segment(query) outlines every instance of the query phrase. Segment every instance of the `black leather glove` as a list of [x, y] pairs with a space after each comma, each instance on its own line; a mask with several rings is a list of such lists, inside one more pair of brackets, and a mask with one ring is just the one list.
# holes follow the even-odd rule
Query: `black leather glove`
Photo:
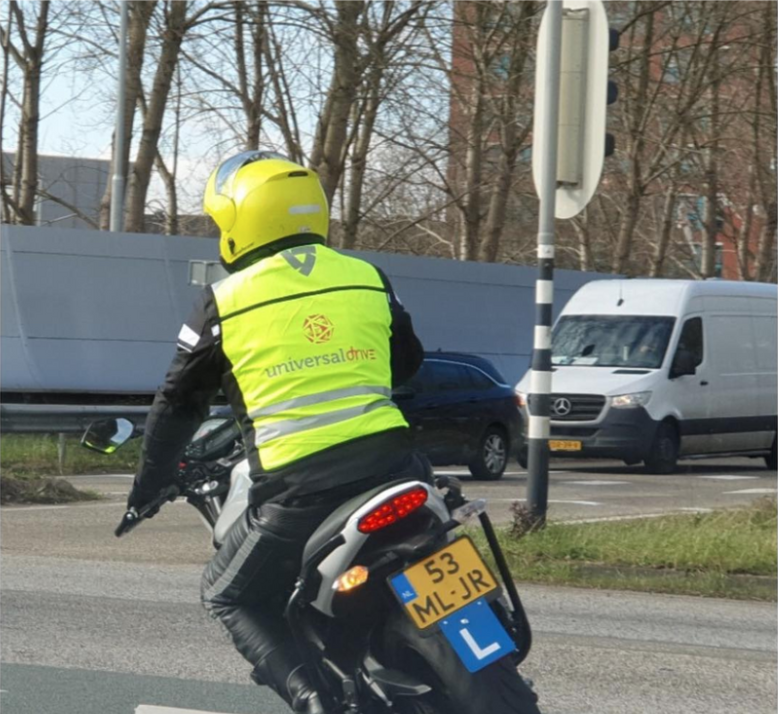
[[[127, 509], [134, 509], [139, 512], [145, 506], [156, 499], [159, 495], [158, 491], [149, 491], [145, 489], [136, 481], [133, 485], [128, 497], [127, 504]], [[145, 517], [150, 518], [154, 516], [159, 510], [159, 505], [145, 514]]]

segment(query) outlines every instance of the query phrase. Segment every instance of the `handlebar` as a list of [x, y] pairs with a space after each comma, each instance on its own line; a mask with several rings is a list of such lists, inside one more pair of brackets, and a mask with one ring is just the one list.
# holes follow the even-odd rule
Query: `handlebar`
[[181, 491], [177, 486], [172, 485], [161, 491], [157, 498], [145, 505], [139, 510], [132, 508], [126, 511], [120, 523], [115, 530], [115, 536], [120, 537], [134, 529], [141, 521], [154, 515], [162, 505], [169, 501], [174, 501]]

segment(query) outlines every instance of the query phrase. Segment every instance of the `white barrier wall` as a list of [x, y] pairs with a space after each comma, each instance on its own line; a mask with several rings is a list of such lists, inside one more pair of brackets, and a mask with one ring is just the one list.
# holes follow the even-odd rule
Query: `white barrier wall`
[[[43, 228], [2, 226], [0, 241], [0, 280], [1, 334], [0, 389], [4, 392], [150, 392], [156, 389], [173, 354], [176, 337], [199, 289], [188, 284], [188, 260], [216, 260], [218, 247], [214, 239]], [[426, 349], [471, 352], [490, 358], [513, 384], [529, 365], [534, 321], [535, 268], [477, 263], [379, 253], [355, 253], [384, 269], [409, 312]], [[580, 285], [603, 275], [557, 270], [555, 304], [557, 313]]]

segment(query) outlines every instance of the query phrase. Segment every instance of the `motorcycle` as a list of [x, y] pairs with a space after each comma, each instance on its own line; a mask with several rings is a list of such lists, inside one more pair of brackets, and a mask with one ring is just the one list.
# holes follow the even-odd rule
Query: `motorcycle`
[[[529, 653], [532, 639], [530, 625], [482, 499], [467, 501], [458, 478], [437, 475], [432, 483], [414, 480], [395, 481], [369, 490], [338, 507], [307, 541], [299, 574], [289, 592], [284, 616], [327, 710], [356, 714], [540, 714], [535, 693], [517, 669]], [[184, 453], [174, 484], [141, 510], [128, 509], [115, 531], [116, 537], [125, 535], [171, 500], [182, 497], [199, 512], [218, 549], [232, 525], [247, 508], [251, 482], [239, 427], [227, 410], [216, 410], [199, 428]], [[110, 419], [92, 423], [82, 438], [82, 446], [108, 454], [142, 433], [127, 419]], [[468, 535], [457, 534], [457, 529], [475, 517], [479, 520], [499, 576], [499, 582]]]

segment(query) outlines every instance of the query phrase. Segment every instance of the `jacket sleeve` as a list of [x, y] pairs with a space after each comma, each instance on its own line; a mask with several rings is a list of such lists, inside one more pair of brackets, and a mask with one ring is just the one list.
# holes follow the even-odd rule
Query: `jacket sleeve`
[[143, 493], [152, 496], [172, 482], [185, 447], [209, 412], [209, 405], [219, 390], [224, 369], [224, 357], [221, 345], [220, 325], [212, 290], [206, 287], [178, 336], [176, 353], [167, 373], [164, 383], [157, 392], [147, 420], [140, 462], [135, 481]]
[[387, 291], [392, 319], [390, 343], [391, 356], [392, 386], [396, 387], [406, 382], [415, 375], [422, 363], [424, 355], [423, 347], [413, 328], [411, 316], [404, 308], [396, 294], [388, 278], [380, 269], [376, 268]]

